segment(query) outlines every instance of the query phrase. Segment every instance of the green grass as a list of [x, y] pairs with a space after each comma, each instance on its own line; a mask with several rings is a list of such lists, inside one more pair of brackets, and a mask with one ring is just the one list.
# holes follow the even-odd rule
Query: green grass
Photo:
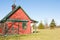
[[60, 40], [60, 28], [55, 28], [57, 29], [40, 29], [38, 33], [27, 34], [25, 35], [12, 35], [4, 37], [0, 36], [0, 40]]

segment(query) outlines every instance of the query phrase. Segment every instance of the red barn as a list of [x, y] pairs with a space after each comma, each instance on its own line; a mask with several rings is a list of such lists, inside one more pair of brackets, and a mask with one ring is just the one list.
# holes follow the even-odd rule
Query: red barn
[[0, 21], [0, 34], [30, 34], [31, 32], [31, 23], [37, 22], [36, 21], [31, 19], [21, 7], [21, 6], [16, 7], [16, 5], [14, 3], [12, 6], [12, 11], [7, 15]]

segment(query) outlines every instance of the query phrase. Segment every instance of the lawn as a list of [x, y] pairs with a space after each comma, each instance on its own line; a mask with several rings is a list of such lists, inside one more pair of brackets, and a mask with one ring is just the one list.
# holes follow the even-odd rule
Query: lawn
[[60, 28], [56, 28], [54, 29], [40, 29], [38, 33], [35, 33], [23, 35], [12, 35], [4, 37], [3, 36], [1, 37], [0, 35], [0, 40], [60, 40]]

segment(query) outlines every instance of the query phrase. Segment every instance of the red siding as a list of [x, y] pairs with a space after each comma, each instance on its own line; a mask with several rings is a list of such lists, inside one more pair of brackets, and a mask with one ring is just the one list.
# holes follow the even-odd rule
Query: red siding
[[2, 33], [2, 29], [0, 27], [0, 33]]
[[[10, 18], [11, 19], [17, 19], [24, 20], [28, 20], [29, 22], [27, 24], [27, 29], [26, 30], [22, 29], [22, 23], [20, 21], [19, 26], [20, 27], [19, 30], [19, 34], [27, 34], [31, 33], [31, 25], [30, 27], [31, 22], [27, 15], [24, 13], [22, 9], [20, 9], [16, 11]], [[17, 26], [18, 24], [18, 23], [15, 23], [14, 26], [15, 28], [19, 27]], [[12, 23], [8, 23], [8, 26], [11, 26]]]

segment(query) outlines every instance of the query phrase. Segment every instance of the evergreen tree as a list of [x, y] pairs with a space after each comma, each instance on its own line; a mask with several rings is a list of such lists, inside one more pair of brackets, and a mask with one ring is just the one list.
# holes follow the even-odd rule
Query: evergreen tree
[[38, 29], [44, 29], [44, 26], [42, 22], [41, 22], [38, 27]]
[[54, 20], [53, 18], [50, 24], [50, 28], [52, 29], [56, 27], [56, 25]]

